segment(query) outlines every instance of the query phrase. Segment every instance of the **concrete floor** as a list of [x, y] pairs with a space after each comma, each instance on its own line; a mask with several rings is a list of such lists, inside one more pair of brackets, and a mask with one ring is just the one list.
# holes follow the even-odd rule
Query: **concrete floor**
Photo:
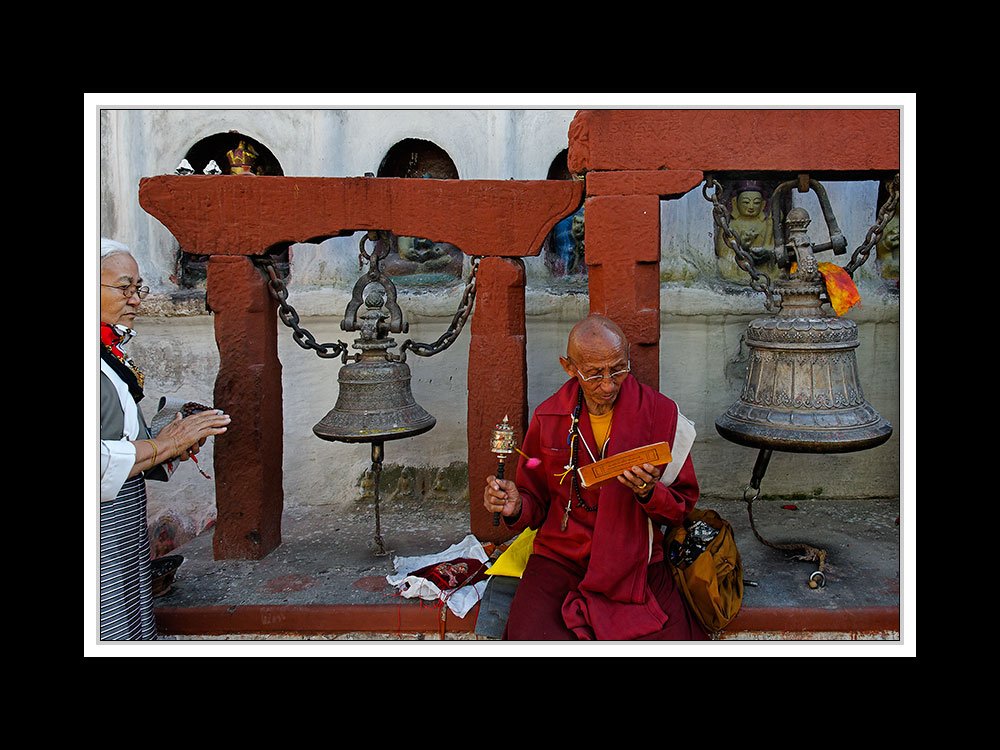
[[[172, 552], [185, 556], [170, 592], [154, 601], [163, 640], [270, 639], [404, 640], [408, 639], [491, 640], [503, 623], [489, 625], [485, 611], [477, 629], [478, 607], [461, 619], [427, 602], [401, 598], [385, 577], [393, 572], [393, 558], [438, 553], [468, 535], [468, 505], [396, 505], [383, 501], [380, 511], [381, 531], [388, 554], [377, 554], [373, 506], [363, 506], [349, 512], [327, 506], [286, 507], [282, 519], [282, 544], [260, 561], [213, 560], [210, 531]], [[818, 565], [793, 558], [795, 553], [767, 547], [753, 535], [744, 501], [702, 499], [698, 505], [716, 510], [733, 525], [744, 562], [744, 577], [758, 585], [746, 587], [742, 610], [722, 639], [901, 639], [899, 619], [902, 572], [900, 561], [900, 508], [898, 500], [759, 500], [752, 506], [758, 532], [769, 542], [783, 544], [803, 543], [826, 550], [825, 587], [812, 589], [807, 581]]]

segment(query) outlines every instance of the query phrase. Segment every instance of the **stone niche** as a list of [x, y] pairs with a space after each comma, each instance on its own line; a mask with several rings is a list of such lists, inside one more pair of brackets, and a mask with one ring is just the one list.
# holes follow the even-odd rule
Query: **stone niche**
[[[400, 236], [389, 232], [384, 240], [390, 247], [383, 265], [386, 274], [402, 287], [431, 289], [452, 283], [462, 275], [464, 258], [461, 250], [451, 244], [420, 237]], [[396, 143], [388, 152], [380, 165], [377, 176], [428, 179], [459, 179], [458, 171], [451, 157], [441, 148], [432, 142], [423, 139], [409, 138]]]

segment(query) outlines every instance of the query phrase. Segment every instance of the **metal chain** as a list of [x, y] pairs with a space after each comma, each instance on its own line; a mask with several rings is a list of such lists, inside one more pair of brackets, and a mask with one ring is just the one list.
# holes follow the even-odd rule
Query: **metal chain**
[[[371, 265], [371, 272], [376, 276], [379, 271], [379, 264], [389, 254], [388, 233], [384, 231], [374, 230], [369, 230], [361, 235], [359, 245], [359, 269], [363, 269], [366, 262]], [[365, 245], [368, 240], [374, 243], [373, 251], [370, 253], [365, 250]], [[382, 242], [381, 246], [377, 243], [381, 238]]]
[[479, 256], [473, 256], [470, 274], [457, 310], [447, 330], [432, 344], [418, 343], [408, 338], [400, 347], [400, 356], [404, 356], [407, 349], [419, 356], [432, 356], [446, 349], [456, 340], [470, 315], [472, 311], [476, 295], [476, 279], [480, 260]]
[[304, 349], [313, 349], [320, 358], [335, 358], [346, 354], [348, 347], [342, 342], [317, 344], [314, 336], [307, 330], [299, 324], [299, 317], [296, 311], [287, 301], [288, 292], [287, 287], [278, 273], [276, 265], [273, 259], [266, 256], [253, 258], [255, 262], [269, 275], [268, 288], [279, 304], [278, 315], [282, 323], [293, 330], [293, 340]]
[[869, 229], [863, 242], [854, 252], [850, 261], [843, 269], [853, 278], [854, 271], [866, 262], [873, 247], [880, 241], [885, 228], [892, 217], [898, 204], [900, 195], [900, 178], [898, 172], [894, 178], [886, 183], [886, 187], [889, 193], [889, 197], [877, 213], [876, 224]]
[[[348, 347], [344, 342], [317, 344], [314, 336], [299, 323], [300, 319], [296, 311], [287, 301], [288, 292], [287, 287], [279, 275], [273, 258], [262, 256], [253, 259], [267, 274], [269, 291], [279, 304], [278, 315], [284, 325], [293, 330], [293, 339], [301, 348], [314, 350], [321, 358], [335, 358], [346, 354]], [[476, 281], [480, 258], [474, 255], [469, 277], [457, 310], [447, 330], [432, 344], [422, 343], [407, 339], [400, 347], [399, 358], [404, 357], [407, 349], [419, 356], [432, 356], [448, 348], [457, 338], [472, 312], [476, 294]], [[362, 237], [359, 249], [359, 260], [377, 263], [382, 257], [374, 252], [370, 254], [365, 251], [364, 244], [367, 239], [373, 239], [369, 233]]]
[[713, 204], [713, 216], [715, 223], [722, 232], [722, 238], [726, 245], [733, 251], [735, 260], [738, 266], [750, 276], [752, 288], [764, 294], [766, 298], [765, 307], [769, 310], [774, 309], [775, 302], [773, 294], [773, 289], [770, 277], [765, 273], [756, 269], [752, 256], [742, 245], [739, 239], [729, 226], [729, 220], [726, 209], [719, 199], [722, 189], [720, 184], [716, 180], [711, 180], [714, 192], [712, 196], [708, 195], [709, 180], [707, 178], [702, 188], [703, 197]]

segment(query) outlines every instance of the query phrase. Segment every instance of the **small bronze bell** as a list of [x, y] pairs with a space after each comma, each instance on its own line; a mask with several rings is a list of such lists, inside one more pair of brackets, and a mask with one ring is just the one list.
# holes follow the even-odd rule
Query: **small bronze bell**
[[[377, 555], [389, 554], [381, 534], [379, 489], [385, 441], [418, 435], [431, 429], [437, 420], [415, 402], [410, 386], [410, 370], [408, 364], [388, 353], [396, 342], [387, 335], [391, 326], [404, 333], [408, 327], [401, 320], [401, 315], [391, 315], [382, 309], [388, 292], [395, 313], [393, 286], [387, 281], [381, 290], [369, 284], [370, 278], [362, 277], [355, 289], [354, 298], [341, 325], [346, 330], [360, 330], [360, 338], [355, 340], [353, 347], [360, 350], [354, 361], [343, 366], [338, 377], [340, 387], [337, 404], [313, 429], [315, 435], [326, 440], [359, 443], [371, 443], [372, 473], [374, 479], [376, 530], [374, 539]], [[366, 310], [358, 316], [356, 303], [363, 292]], [[385, 323], [390, 318], [396, 323]]]
[[[397, 345], [389, 333], [407, 333], [408, 326], [396, 301], [396, 287], [381, 268], [380, 263], [388, 253], [388, 244], [383, 236], [369, 257], [371, 269], [357, 280], [340, 328], [347, 331], [358, 331], [360, 336], [352, 346], [361, 352], [341, 368], [338, 378], [340, 387], [336, 406], [312, 429], [318, 437], [331, 441], [380, 443], [384, 441], [415, 436], [430, 430], [436, 423], [436, 419], [416, 403], [410, 387], [411, 375], [404, 355], [388, 352]], [[362, 238], [362, 255], [366, 239], [380, 237], [373, 232]], [[358, 313], [363, 303], [366, 309]]]
[[[339, 391], [336, 406], [313, 427], [314, 434], [325, 440], [355, 443], [371, 443], [372, 473], [374, 489], [376, 529], [374, 540], [378, 556], [388, 554], [381, 532], [380, 511], [380, 478], [384, 456], [384, 442], [418, 435], [428, 431], [436, 424], [436, 419], [415, 402], [410, 386], [411, 376], [404, 354], [390, 354], [396, 343], [389, 333], [407, 332], [408, 326], [402, 319], [402, 312], [396, 302], [396, 287], [380, 268], [380, 262], [388, 251], [384, 241], [370, 257], [371, 269], [358, 280], [341, 324], [341, 329], [360, 332], [352, 347], [360, 351], [349, 364], [344, 351], [344, 363], [338, 375]], [[362, 301], [366, 309], [359, 313]]]
[[343, 365], [338, 376], [340, 389], [336, 405], [312, 430], [321, 439], [348, 442], [378, 442], [415, 436], [430, 430], [436, 423], [436, 419], [415, 402], [410, 386], [411, 376], [409, 366], [403, 361], [393, 360], [387, 350], [395, 346], [395, 341], [386, 335], [385, 319], [390, 316], [382, 308], [385, 298], [378, 290], [369, 292], [365, 299], [367, 310], [358, 317], [362, 319], [361, 336], [353, 345], [361, 352], [354, 362]]

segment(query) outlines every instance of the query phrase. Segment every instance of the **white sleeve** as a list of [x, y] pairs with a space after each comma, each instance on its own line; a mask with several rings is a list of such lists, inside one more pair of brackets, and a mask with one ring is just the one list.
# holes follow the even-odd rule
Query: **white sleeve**
[[127, 479], [135, 463], [135, 446], [129, 441], [124, 439], [117, 441], [101, 441], [101, 473], [100, 498], [101, 502], [112, 500], [116, 497]]
[[119, 440], [101, 440], [101, 477], [100, 498], [102, 502], [114, 499], [129, 476], [135, 462], [135, 447], [130, 441], [139, 438], [139, 426], [137, 406], [128, 391], [127, 386], [102, 359], [101, 370], [115, 387], [124, 412], [124, 436]]

